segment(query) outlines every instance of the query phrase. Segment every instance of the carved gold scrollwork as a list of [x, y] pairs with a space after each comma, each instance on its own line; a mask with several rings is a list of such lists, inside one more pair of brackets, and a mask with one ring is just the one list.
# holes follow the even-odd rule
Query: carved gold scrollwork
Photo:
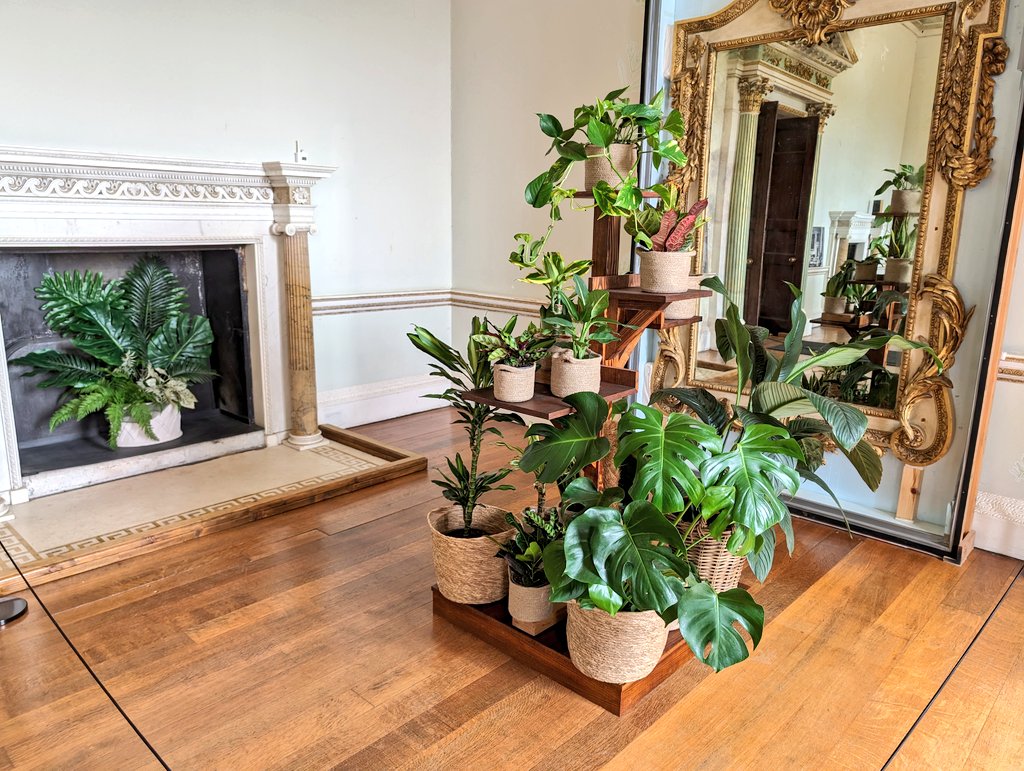
[[[701, 149], [701, 145], [705, 130], [706, 109], [701, 86], [703, 74], [703, 64], [707, 46], [699, 35], [694, 35], [686, 48], [683, 64], [684, 68], [672, 81], [669, 95], [670, 103], [679, 110], [686, 129], [686, 134], [683, 141], [683, 150], [688, 158], [696, 158]], [[689, 189], [690, 184], [695, 181], [697, 173], [697, 163], [688, 163], [681, 167], [673, 165], [668, 176], [669, 181], [679, 185], [683, 190]]]
[[770, 0], [771, 8], [787, 19], [792, 25], [803, 33], [804, 39], [809, 45], [818, 45], [836, 30], [845, 10], [855, 4], [855, 0]]
[[[688, 343], [684, 338], [682, 328], [678, 327], [658, 331], [659, 339], [659, 345], [658, 352], [653, 365], [651, 379], [651, 392], [653, 393], [664, 388], [673, 388], [682, 385], [687, 371], [686, 367]], [[668, 371], [671, 366], [671, 377]]]
[[[937, 141], [937, 156], [940, 170], [947, 181], [954, 189], [962, 190], [978, 185], [991, 172], [992, 150], [995, 143], [995, 121], [993, 106], [995, 77], [1004, 73], [1009, 50], [1003, 38], [987, 38], [983, 43], [978, 88], [974, 90], [975, 62], [969, 25], [982, 4], [976, 0], [972, 0], [961, 5], [957, 20], [957, 26], [949, 56], [949, 65], [943, 85], [939, 110], [940, 120]], [[968, 125], [972, 104], [972, 93], [975, 108], [973, 123]]]
[[954, 364], [955, 356], [965, 337], [966, 329], [975, 309], [965, 307], [961, 294], [949, 280], [937, 273], [926, 276], [918, 297], [932, 299], [932, 330], [931, 344], [942, 367], [930, 356], [926, 356], [906, 384], [898, 412], [901, 428], [891, 436], [890, 445], [897, 459], [911, 465], [922, 466], [934, 463], [946, 453], [952, 440], [953, 405], [951, 395], [952, 383], [945, 373]]

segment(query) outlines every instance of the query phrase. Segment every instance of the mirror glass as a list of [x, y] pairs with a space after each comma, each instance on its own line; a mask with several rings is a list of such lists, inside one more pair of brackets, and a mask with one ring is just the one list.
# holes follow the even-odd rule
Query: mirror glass
[[[920, 203], [939, 69], [943, 16], [843, 31], [817, 47], [798, 42], [768, 43], [716, 52], [705, 190], [716, 213], [705, 234], [702, 272], [720, 277], [748, 323], [769, 329], [768, 347], [781, 350], [793, 298], [786, 281], [802, 289], [806, 317], [805, 353], [881, 328], [902, 331], [920, 220]], [[894, 408], [901, 360], [899, 352], [883, 349], [846, 368], [814, 373], [804, 385], [849, 402], [885, 410]], [[715, 347], [714, 320], [723, 313], [723, 301], [717, 297], [703, 301], [693, 381], [726, 387], [735, 382], [733, 364], [724, 364]]]

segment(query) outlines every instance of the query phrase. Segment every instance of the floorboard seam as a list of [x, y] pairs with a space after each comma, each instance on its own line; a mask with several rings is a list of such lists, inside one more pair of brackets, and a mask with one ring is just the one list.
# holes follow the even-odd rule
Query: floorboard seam
[[882, 767], [882, 771], [889, 768], [895, 758], [924, 718], [976, 643], [1002, 605], [1005, 599], [1016, 582], [1024, 573], [1024, 564], [1017, 571], [980, 627], [932, 696]]

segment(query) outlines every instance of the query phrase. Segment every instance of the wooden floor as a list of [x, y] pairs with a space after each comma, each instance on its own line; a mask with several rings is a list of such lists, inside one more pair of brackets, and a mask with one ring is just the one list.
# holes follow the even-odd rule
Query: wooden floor
[[[624, 718], [617, 718], [430, 615], [432, 572], [425, 513], [441, 500], [425, 476], [410, 477], [38, 587], [39, 596], [131, 720], [170, 768], [595, 768], [883, 768], [1024, 767], [1024, 589], [1020, 562], [976, 550], [964, 568], [812, 523], [798, 522], [798, 550], [792, 559], [780, 557], [768, 585], [752, 587], [770, 619], [761, 646], [751, 660], [718, 675], [691, 661]], [[159, 768], [159, 763], [111, 703], [34, 600], [28, 617], [0, 631], [0, 768]], [[442, 411], [381, 423], [364, 430], [372, 436], [428, 455], [432, 467], [463, 438]], [[530, 496], [528, 492], [494, 495], [493, 502], [520, 507]], [[490, 448], [484, 462], [493, 466], [507, 457], [501, 448]]]

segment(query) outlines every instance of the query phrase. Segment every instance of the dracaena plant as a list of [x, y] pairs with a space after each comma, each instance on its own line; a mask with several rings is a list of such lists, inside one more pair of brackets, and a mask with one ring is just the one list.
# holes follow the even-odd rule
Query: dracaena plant
[[[627, 89], [618, 89], [593, 104], [577, 107], [574, 112], [572, 125], [566, 127], [552, 114], [538, 114], [541, 131], [552, 140], [549, 152], [554, 151], [559, 155], [551, 166], [528, 184], [525, 193], [526, 201], [536, 208], [554, 207], [575, 194], [575, 190], [563, 188], [563, 183], [573, 164], [595, 157], [604, 157], [619, 177], [617, 185], [601, 180], [591, 189], [594, 205], [577, 207], [584, 209], [596, 207], [606, 216], [622, 217], [641, 233], [638, 240], [649, 249], [648, 238], [635, 223], [643, 206], [644, 188], [640, 186], [638, 169], [648, 158], [657, 171], [666, 160], [683, 167], [688, 159], [679, 145], [685, 135], [685, 124], [679, 112], [674, 109], [664, 114], [664, 92], [660, 90], [649, 103], [632, 104], [621, 96]], [[637, 151], [633, 166], [622, 174], [612, 163], [610, 149], [615, 144], [633, 145]], [[588, 145], [598, 149], [588, 154]]]
[[194, 408], [196, 401], [188, 386], [212, 379], [215, 375], [208, 365], [214, 335], [207, 318], [189, 313], [184, 289], [162, 261], [152, 256], [140, 259], [121, 279], [105, 281], [100, 273], [77, 271], [47, 274], [35, 291], [49, 329], [72, 344], [70, 350], [41, 350], [13, 359], [12, 363], [28, 367], [25, 376], [47, 375], [38, 385], [42, 388], [64, 388], [63, 400], [51, 417], [50, 430], [72, 419], [82, 420], [90, 414], [102, 412], [109, 423], [109, 445], [116, 449], [119, 430], [125, 419], [135, 421], [151, 439], [155, 439], [151, 426], [153, 412], [172, 404], [181, 408]]
[[558, 304], [561, 309], [561, 313], [546, 315], [544, 319], [546, 324], [568, 336], [574, 357], [580, 359], [594, 355], [590, 349], [591, 343], [609, 343], [617, 339], [616, 334], [610, 330], [619, 323], [605, 316], [609, 302], [609, 293], [604, 290], [589, 290], [584, 282], [578, 277], [574, 279], [575, 293], [570, 296], [560, 293]]
[[501, 328], [487, 320], [490, 331], [480, 334], [474, 335], [473, 340], [486, 355], [491, 364], [502, 364], [520, 368], [535, 365], [547, 352], [553, 342], [552, 338], [544, 333], [531, 322], [525, 330], [517, 335], [515, 331], [519, 318], [514, 315]]
[[479, 469], [479, 462], [484, 437], [489, 433], [501, 437], [500, 431], [490, 423], [499, 422], [522, 423], [521, 418], [481, 403], [471, 402], [464, 397], [465, 391], [489, 387], [492, 383], [493, 373], [487, 358], [474, 338], [485, 333], [487, 328], [484, 319], [475, 316], [472, 322], [472, 331], [465, 356], [424, 328], [417, 326], [407, 336], [415, 347], [432, 358], [431, 375], [448, 381], [446, 390], [426, 397], [445, 401], [456, 410], [458, 416], [454, 422], [464, 426], [468, 436], [470, 461], [467, 465], [460, 452], [452, 459], [447, 459], [448, 473], [439, 472], [440, 478], [434, 481], [441, 489], [445, 498], [461, 508], [464, 524], [463, 534], [469, 536], [473, 529], [473, 512], [481, 496], [490, 491], [513, 489], [500, 483], [512, 470], [508, 468], [484, 472]]

